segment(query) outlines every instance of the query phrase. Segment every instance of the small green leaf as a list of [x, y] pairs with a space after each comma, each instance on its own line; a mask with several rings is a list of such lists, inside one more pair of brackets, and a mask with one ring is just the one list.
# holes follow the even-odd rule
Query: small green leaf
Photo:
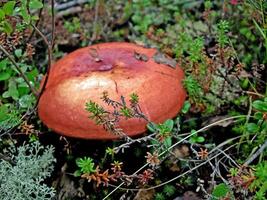
[[257, 124], [253, 123], [248, 123], [246, 126], [247, 131], [251, 133], [253, 133], [257, 132], [259, 128]]
[[32, 9], [39, 9], [43, 7], [43, 5], [41, 1], [37, 0], [31, 0], [29, 4], [29, 8]]
[[24, 96], [20, 97], [18, 102], [21, 108], [32, 108], [34, 104], [35, 100], [35, 98], [31, 95], [22, 95]]
[[38, 138], [37, 134], [30, 134], [29, 137], [30, 141], [29, 139], [30, 142], [35, 142], [39, 140], [39, 136]]
[[13, 29], [10, 23], [6, 21], [3, 21], [2, 24], [3, 29], [5, 33], [10, 34], [13, 30]]
[[174, 124], [174, 121], [169, 119], [164, 122], [164, 126], [168, 129], [168, 132], [171, 132], [173, 128]]
[[241, 82], [241, 87], [244, 89], [248, 88], [249, 84], [249, 79], [247, 78], [242, 81]]
[[14, 53], [15, 53], [15, 54], [19, 59], [22, 55], [22, 49], [16, 49]]
[[30, 18], [34, 21], [40, 20], [39, 19], [39, 17], [35, 15]]
[[0, 72], [0, 81], [2, 81], [6, 80], [10, 78], [10, 73], [6, 72]]
[[5, 70], [7, 66], [8, 62], [8, 60], [6, 59], [4, 59], [0, 61], [0, 69], [3, 70], [1, 69]]
[[1, 10], [0, 8], [0, 20], [3, 20], [5, 17], [5, 13], [2, 8]]
[[76, 170], [74, 173], [74, 177], [78, 177], [82, 175], [82, 174], [80, 170]]
[[25, 23], [28, 24], [30, 23], [30, 20], [31, 18], [27, 11], [27, 8], [25, 7], [21, 7], [20, 14], [22, 17]]
[[172, 145], [172, 141], [171, 137], [167, 137], [164, 141], [163, 144], [164, 144], [166, 148], [168, 148]]
[[14, 1], [8, 1], [8, 2], [4, 4], [3, 8], [3, 12], [4, 11], [6, 15], [12, 15], [16, 2]]
[[183, 114], [186, 114], [189, 110], [191, 106], [191, 105], [189, 101], [185, 101], [183, 107], [181, 111]]
[[158, 127], [157, 124], [156, 124], [152, 122], [148, 123], [147, 126], [148, 130], [152, 132], [156, 132]]
[[263, 113], [261, 112], [256, 112], [254, 115], [255, 119], [258, 120], [262, 119], [263, 117]]
[[252, 106], [256, 109], [260, 111], [267, 112], [267, 102], [266, 102], [259, 100], [255, 100], [252, 104]]
[[197, 138], [197, 142], [200, 143], [204, 142], [205, 140], [205, 138], [201, 136], [198, 136]]
[[9, 91], [5, 91], [2, 95], [3, 98], [9, 98], [10, 96]]
[[14, 79], [9, 79], [8, 87], [8, 91], [6, 91], [2, 94], [3, 98], [7, 98], [11, 97], [15, 100], [18, 100], [19, 98], [19, 91], [18, 93], [16, 82], [15, 83]]
[[34, 69], [26, 74], [26, 75], [29, 80], [33, 82], [37, 82], [35, 80], [37, 77], [39, 73], [38, 72], [37, 68], [32, 68]]
[[8, 107], [5, 105], [1, 105], [0, 108], [0, 122], [6, 120], [8, 117]]

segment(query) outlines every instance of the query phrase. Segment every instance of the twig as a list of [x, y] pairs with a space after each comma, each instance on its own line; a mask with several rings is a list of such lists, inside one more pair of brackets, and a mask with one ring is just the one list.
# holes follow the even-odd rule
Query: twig
[[63, 10], [70, 8], [74, 6], [79, 5], [86, 3], [90, 2], [88, 1], [90, 0], [75, 0], [65, 3], [61, 4], [57, 4], [55, 5], [55, 9], [56, 11]]
[[[244, 125], [247, 125], [251, 116], [252, 108], [252, 98], [250, 95], [249, 100], [249, 108], [248, 113], [246, 117], [246, 120]], [[237, 148], [238, 149], [238, 153], [240, 148], [242, 142], [244, 139], [245, 136], [248, 141], [249, 137], [249, 136], [245, 130], [244, 130], [242, 134], [242, 136], [240, 140], [240, 142]]]
[[0, 43], [0, 50], [4, 52], [4, 53], [12, 63], [15, 67], [16, 69], [19, 73], [19, 74], [24, 80], [30, 89], [33, 94], [34, 94], [37, 99], [38, 97], [38, 93], [35, 89], [31, 84], [30, 82], [21, 69], [16, 62], [12, 57]]
[[[43, 6], [39, 11], [38, 15], [38, 19], [35, 24], [36, 28], [37, 27], [40, 21], [40, 20], [42, 14], [42, 12], [44, 8]], [[29, 43], [31, 40], [35, 32], [35, 29], [32, 30], [34, 31], [32, 31], [27, 43]], [[45, 1], [46, 0], [42, 0], [42, 4], [44, 5]]]
[[51, 40], [50, 44], [49, 42], [43, 33], [33, 24], [31, 24], [32, 26], [39, 35], [40, 35], [47, 46], [48, 50], [48, 66], [47, 66], [45, 79], [42, 87], [39, 93], [38, 100], [37, 98], [36, 106], [38, 105], [40, 98], [42, 95], [44, 91], [47, 84], [50, 73], [50, 71], [52, 64], [52, 51], [54, 42], [55, 34], [55, 23], [54, 6], [54, 0], [51, 0], [52, 19], [52, 33]]
[[52, 19], [52, 28], [51, 33], [52, 31], [51, 45], [50, 43], [51, 47], [51, 51], [54, 45], [55, 35], [55, 7], [54, 3], [55, 4], [54, 0], [51, 0], [51, 6], [52, 14], [51, 12], [52, 17], [51, 21]]
[[264, 151], [267, 146], [267, 139], [262, 146], [249, 158], [247, 160], [244, 164], [244, 166], [248, 166], [250, 164]]
[[263, 98], [264, 96], [264, 95], [257, 93], [259, 92], [246, 91], [247, 94], [252, 95], [256, 95]]
[[[161, 156], [167, 152], [168, 152], [173, 148], [179, 144], [190, 138], [192, 136], [200, 132], [202, 132], [212, 127], [225, 121], [226, 121], [238, 118], [243, 118], [247, 116], [245, 115], [237, 115], [239, 116], [234, 116], [223, 119], [210, 124], [194, 132], [182, 139], [177, 142], [171, 146], [166, 150], [162, 152], [162, 153], [158, 155]], [[103, 200], [107, 199], [109, 197], [116, 191], [121, 188], [124, 184], [124, 182], [123, 182], [120, 184], [115, 188], [107, 195], [103, 198]], [[138, 173], [150, 164], [148, 163], [146, 163], [132, 174], [132, 176], [137, 174]], [[179, 178], [183, 175], [187, 174], [189, 172], [186, 172], [174, 178], [169, 181], [167, 181], [167, 183], [171, 182]], [[202, 162], [199, 166], [192, 168], [193, 170], [207, 163], [209, 161]], [[221, 152], [208, 160], [213, 159], [219, 155], [220, 154], [222, 154], [222, 152]], [[151, 188], [156, 188], [162, 186], [162, 184], [159, 185]], [[216, 147], [217, 148], [221, 147], [220, 146]], [[210, 154], [212, 152], [211, 150]], [[223, 144], [226, 142], [222, 143]], [[146, 190], [145, 188], [144, 190]], [[165, 183], [166, 185], [166, 182]]]
[[[192, 168], [177, 176], [171, 179], [157, 185], [147, 188], [142, 188], [138, 189], [132, 188], [120, 188], [124, 190], [138, 191], [142, 190], [143, 191], [147, 191], [149, 190], [158, 188], [170, 183], [188, 174], [197, 169], [206, 164], [212, 160], [218, 157], [223, 152], [220, 152], [218, 153], [206, 160]], [[118, 185], [114, 190], [105, 197], [102, 199], [104, 200], [108, 198], [113, 192], [117, 187], [119, 190]], [[228, 150], [237, 144], [233, 144], [225, 149], [226, 150]], [[112, 186], [114, 185], [108, 184]]]
[[78, 13], [82, 11], [82, 8], [79, 6], [75, 6], [77, 7], [72, 7], [65, 10], [61, 11], [56, 14], [56, 18], [60, 18], [67, 15], [70, 15]]
[[39, 93], [38, 99], [36, 105], [38, 105], [40, 98], [45, 89], [46, 84], [47, 84], [50, 71], [50, 70], [52, 63], [52, 50], [50, 45], [47, 39], [39, 29], [33, 24], [31, 24], [32, 26], [36, 31], [42, 38], [46, 45], [47, 45], [48, 49], [48, 65], [46, 71], [46, 76], [42, 87]]
[[97, 26], [98, 16], [100, 3], [99, 0], [96, 0], [95, 11], [94, 21], [93, 26], [93, 32], [90, 43], [91, 43], [96, 39], [97, 35]]
[[120, 151], [122, 151], [123, 154], [124, 150], [124, 149], [130, 147], [130, 145], [134, 144], [135, 143], [141, 143], [143, 140], [144, 142], [154, 137], [154, 135], [155, 137], [157, 133], [154, 133], [140, 138], [134, 139], [133, 139], [130, 141], [126, 143], [124, 143], [119, 146], [114, 148], [114, 150], [117, 154]]

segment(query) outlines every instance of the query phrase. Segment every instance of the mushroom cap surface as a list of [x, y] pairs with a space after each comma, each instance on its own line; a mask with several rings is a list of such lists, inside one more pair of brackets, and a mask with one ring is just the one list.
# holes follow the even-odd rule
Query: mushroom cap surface
[[[129, 105], [129, 98], [132, 93], [136, 93], [139, 98], [139, 104], [142, 111], [150, 121], [157, 123], [161, 123], [168, 119], [175, 117], [183, 105], [186, 95], [181, 82], [184, 75], [182, 70], [177, 64], [174, 68], [165, 64], [156, 63], [154, 57], [158, 50], [151, 48], [146, 48], [135, 44], [114, 42], [115, 43], [105, 43], [94, 45], [76, 50], [58, 61], [52, 66], [46, 87], [40, 99], [38, 106], [38, 113], [40, 118], [46, 126], [58, 133], [67, 136], [88, 139], [117, 139], [117, 136], [104, 130], [103, 126], [96, 124], [94, 120], [89, 119], [90, 113], [84, 109], [86, 104], [90, 99], [108, 110], [113, 110], [101, 98], [104, 91], [108, 92], [109, 98], [116, 101], [120, 101], [121, 96], [125, 97], [127, 105]], [[136, 118], [126, 119], [122, 116], [117, 125], [129, 136], [134, 136], [145, 132], [147, 122], [143, 119]], [[140, 55], [146, 58], [139, 59]]]

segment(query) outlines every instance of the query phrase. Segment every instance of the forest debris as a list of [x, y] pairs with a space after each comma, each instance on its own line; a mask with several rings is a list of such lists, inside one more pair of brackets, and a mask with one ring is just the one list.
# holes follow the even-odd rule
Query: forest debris
[[174, 200], [201, 200], [200, 196], [199, 198], [198, 196], [195, 192], [191, 191], [188, 191], [184, 193], [183, 196], [176, 197]]
[[99, 57], [99, 55], [96, 49], [94, 48], [90, 48], [89, 51], [90, 56], [96, 61], [94, 62], [101, 62], [102, 61]]
[[134, 57], [138, 60], [146, 62], [149, 60], [147, 56], [145, 54], [137, 53], [139, 52], [134, 52]]
[[150, 190], [139, 190], [133, 200], [152, 200], [154, 199], [155, 191], [156, 190], [152, 189]]
[[70, 1], [65, 3], [58, 4], [57, 2], [55, 5], [55, 9], [56, 11], [63, 10], [70, 8], [74, 6], [83, 4], [88, 3], [88, 0], [72, 0], [74, 1]]
[[[209, 125], [207, 124], [211, 124], [213, 123], [224, 119], [228, 117], [226, 116], [216, 116], [208, 120], [203, 122], [202, 125], [203, 127]], [[235, 122], [235, 119], [231, 119], [233, 120], [222, 121], [222, 122], [215, 124], [218, 126], [224, 127], [228, 127], [230, 125]]]
[[72, 7], [65, 10], [61, 11], [56, 14], [56, 18], [60, 18], [65, 16], [72, 15], [78, 13], [80, 13], [82, 10], [83, 9], [79, 6], [75, 6], [77, 7]]
[[164, 64], [169, 66], [173, 68], [176, 68], [177, 62], [173, 59], [169, 57], [168, 57], [163, 54], [159, 52], [158, 52], [154, 54], [153, 58], [156, 63], [160, 64]]

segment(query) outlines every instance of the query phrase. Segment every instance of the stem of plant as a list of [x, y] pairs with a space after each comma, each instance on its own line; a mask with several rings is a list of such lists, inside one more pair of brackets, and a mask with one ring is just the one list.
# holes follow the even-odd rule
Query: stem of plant
[[50, 73], [50, 71], [52, 64], [52, 54], [54, 42], [55, 34], [55, 21], [54, 4], [55, 4], [54, 0], [51, 0], [52, 19], [52, 38], [50, 44], [49, 42], [43, 33], [33, 24], [30, 25], [34, 28], [34, 29], [41, 37], [47, 46], [48, 50], [48, 66], [47, 66], [45, 79], [42, 87], [39, 93], [38, 100], [37, 98], [36, 106], [38, 105], [40, 98], [44, 91], [47, 84]]

